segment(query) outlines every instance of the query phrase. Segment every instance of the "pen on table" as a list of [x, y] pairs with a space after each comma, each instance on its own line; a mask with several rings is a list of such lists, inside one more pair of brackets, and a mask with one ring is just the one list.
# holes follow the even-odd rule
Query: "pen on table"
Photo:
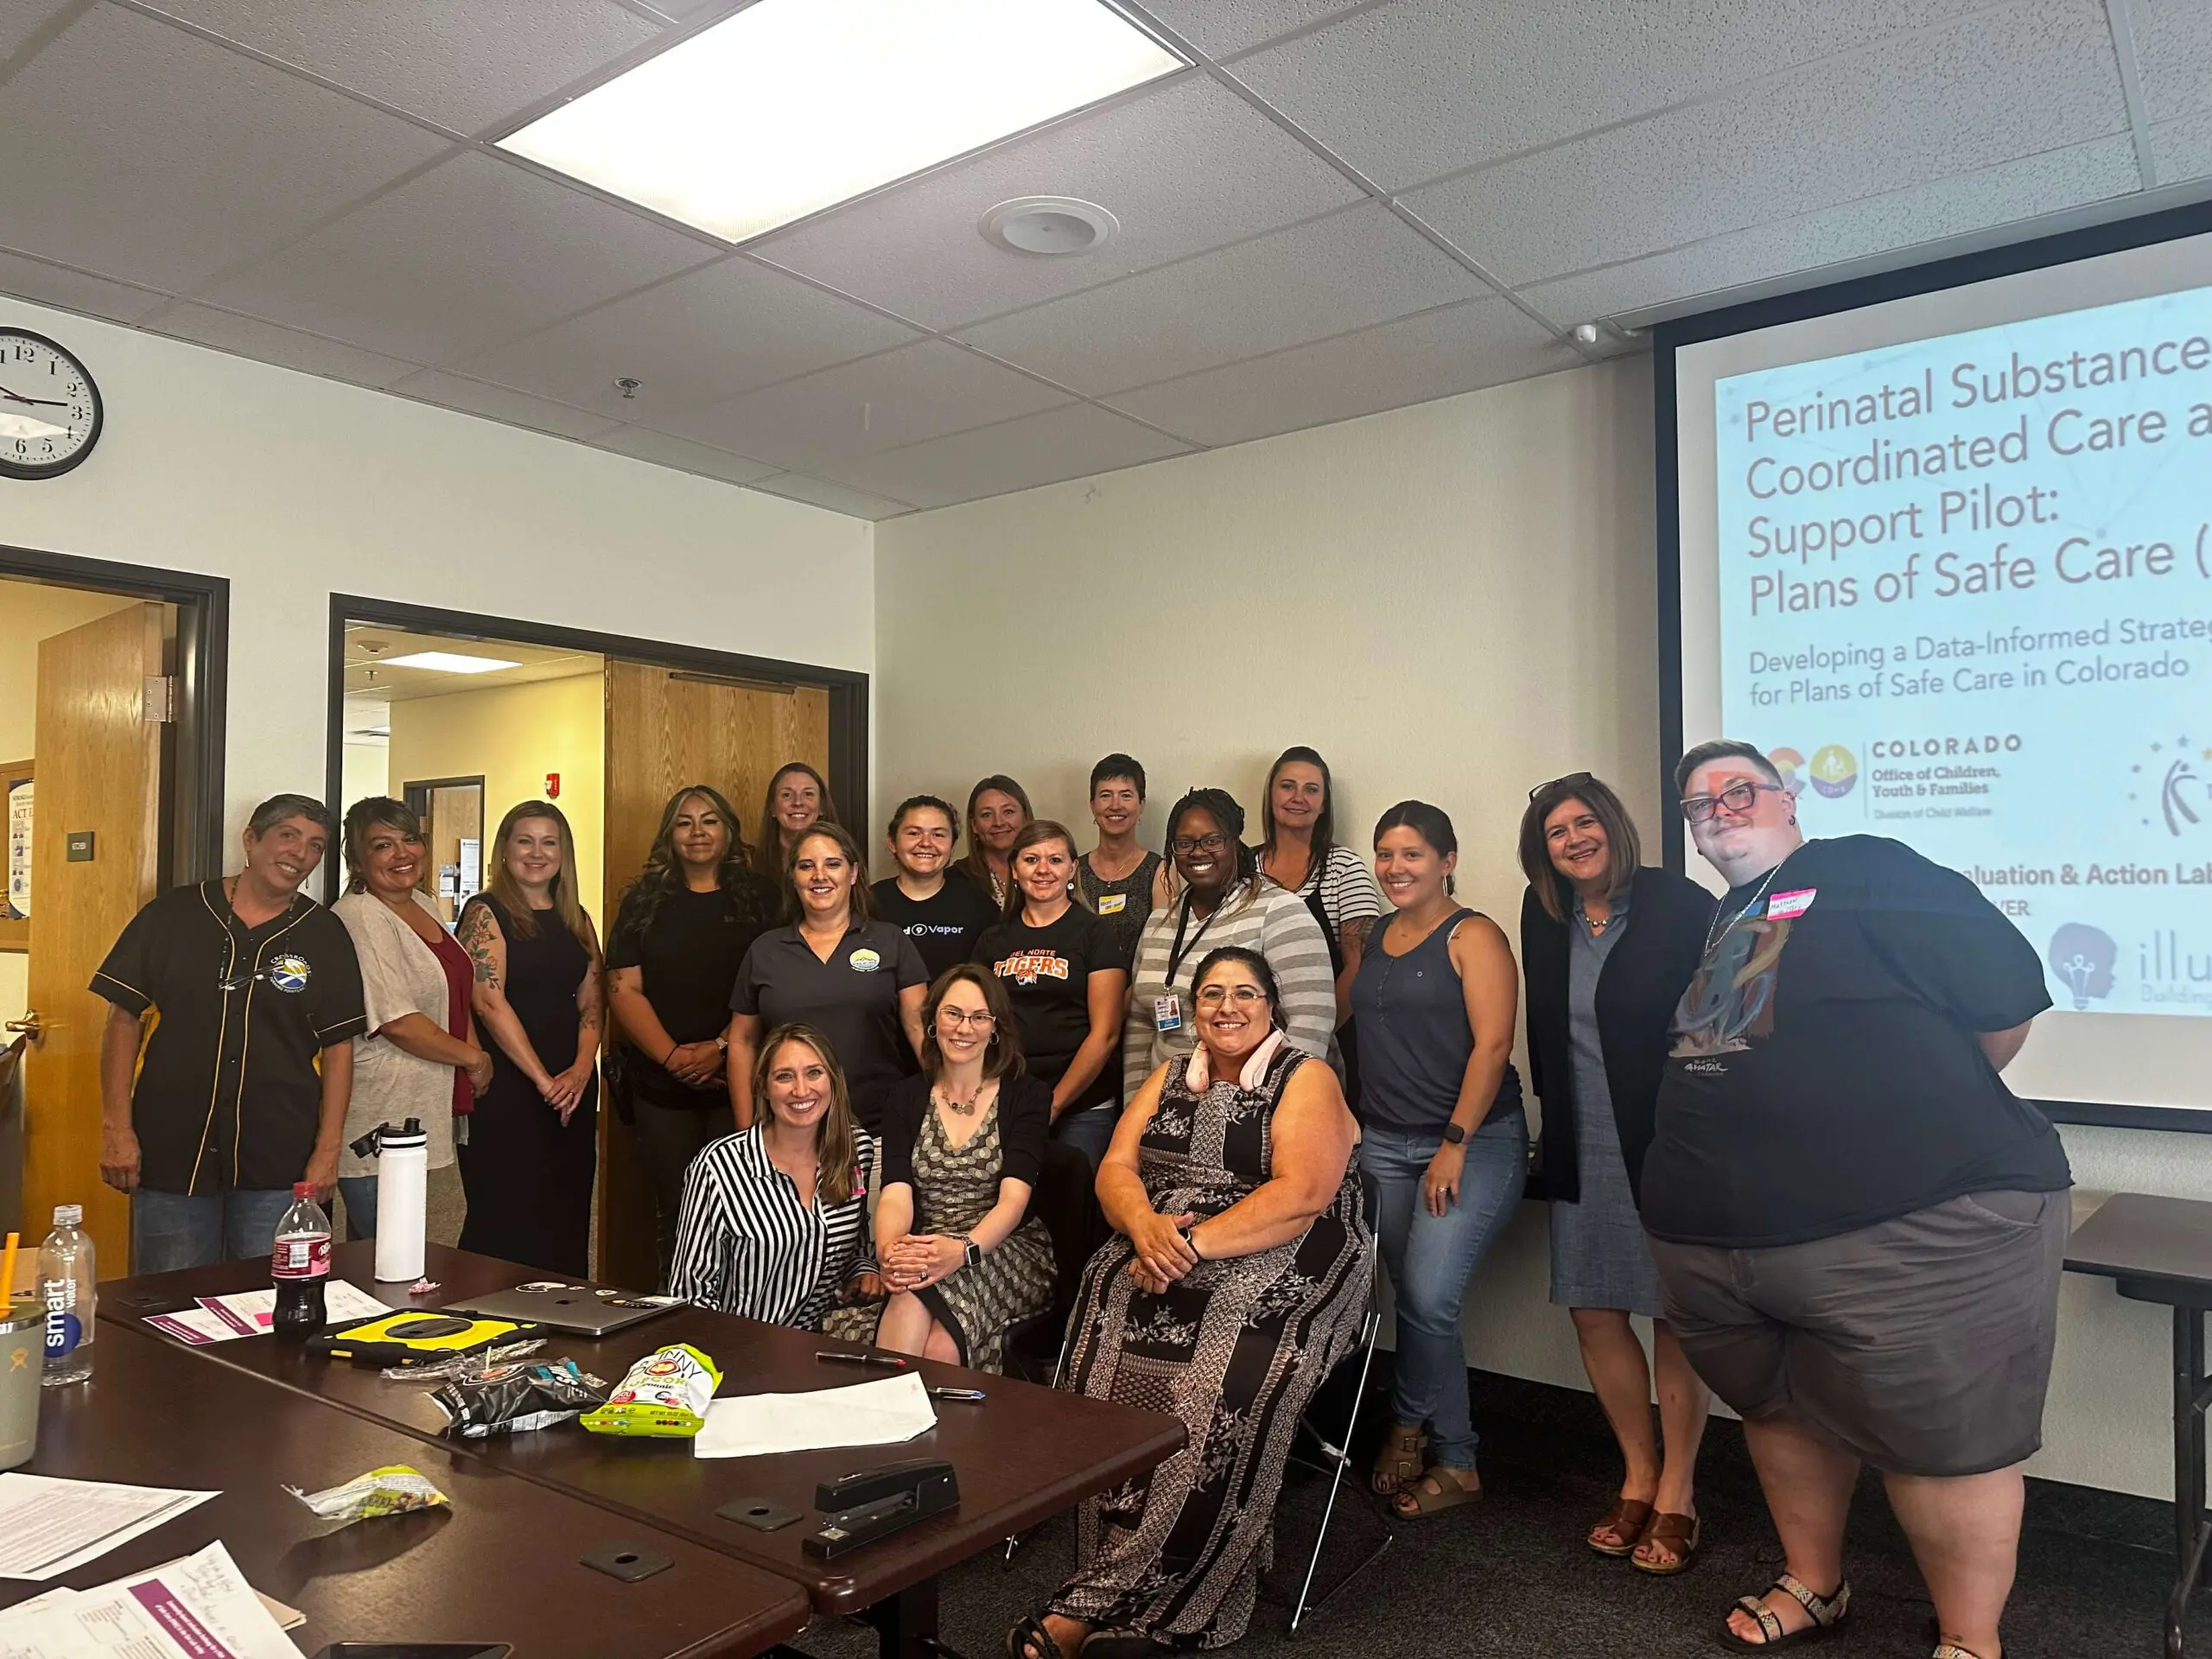
[[986, 1399], [985, 1392], [980, 1389], [932, 1386], [926, 1390], [931, 1397], [942, 1400], [981, 1402]]
[[817, 1351], [815, 1357], [818, 1362], [835, 1362], [887, 1370], [902, 1370], [908, 1369], [907, 1362], [903, 1359], [875, 1353]]

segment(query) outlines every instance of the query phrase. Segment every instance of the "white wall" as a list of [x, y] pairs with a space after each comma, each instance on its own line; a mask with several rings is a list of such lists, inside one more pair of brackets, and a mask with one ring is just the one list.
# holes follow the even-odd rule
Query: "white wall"
[[[1649, 372], [1634, 361], [1575, 371], [1281, 438], [892, 521], [876, 530], [880, 798], [925, 789], [959, 800], [976, 776], [1003, 769], [1029, 786], [1039, 810], [1088, 830], [1082, 798], [1089, 764], [1112, 748], [1133, 752], [1152, 773], [1147, 839], [1156, 845], [1164, 808], [1188, 785], [1226, 784], [1255, 815], [1266, 765], [1287, 743], [1311, 742], [1332, 761], [1348, 840], [1393, 800], [1417, 794], [1448, 809], [1462, 839], [1461, 895], [1513, 928], [1522, 883], [1513, 861], [1513, 836], [1530, 784], [1586, 767], [1619, 787], [1656, 849], [1659, 771]], [[2171, 1492], [2164, 1313], [2119, 1300], [2107, 1283], [2069, 1279], [2040, 1475], [2159, 1497]], [[1527, 1203], [1478, 1276], [1465, 1320], [1471, 1363], [1556, 1383], [1585, 1386], [1568, 1319], [1548, 1306], [1544, 1215]], [[2212, 1140], [2138, 1131], [2069, 1130], [2065, 1137], [2082, 1185], [2212, 1197]]]
[[0, 543], [229, 577], [232, 585], [226, 802], [234, 827], [257, 800], [281, 790], [325, 791], [329, 594], [338, 591], [863, 671], [874, 666], [870, 526], [862, 521], [494, 423], [0, 297], [0, 320], [57, 338], [85, 360], [106, 398], [107, 428], [92, 459], [60, 479], [0, 489]]

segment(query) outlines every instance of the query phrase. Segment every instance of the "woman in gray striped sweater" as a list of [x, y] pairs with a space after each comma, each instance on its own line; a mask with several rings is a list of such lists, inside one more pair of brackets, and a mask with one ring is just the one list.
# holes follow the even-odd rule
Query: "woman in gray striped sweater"
[[1184, 890], [1177, 901], [1151, 912], [1138, 942], [1123, 1045], [1123, 1099], [1134, 1099], [1146, 1079], [1169, 1059], [1192, 1052], [1195, 1043], [1191, 981], [1200, 961], [1220, 947], [1236, 944], [1263, 956], [1281, 989], [1279, 1015], [1291, 1045], [1315, 1058], [1327, 1059], [1337, 1017], [1329, 941], [1305, 902], [1268, 880], [1259, 870], [1256, 854], [1243, 843], [1244, 811], [1224, 790], [1195, 790], [1176, 803], [1168, 817], [1166, 848]]

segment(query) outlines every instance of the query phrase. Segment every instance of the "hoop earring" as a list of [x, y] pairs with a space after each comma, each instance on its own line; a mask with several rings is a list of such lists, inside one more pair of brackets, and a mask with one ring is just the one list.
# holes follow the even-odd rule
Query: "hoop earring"
[[998, 1033], [995, 1030], [987, 1044], [987, 1047], [995, 1047], [1000, 1040]]

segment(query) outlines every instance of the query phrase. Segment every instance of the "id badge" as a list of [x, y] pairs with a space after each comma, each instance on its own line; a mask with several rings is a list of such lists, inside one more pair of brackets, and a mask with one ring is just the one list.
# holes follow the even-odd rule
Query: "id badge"
[[1156, 1031], [1163, 1033], [1179, 1030], [1183, 1024], [1179, 1004], [1179, 995], [1172, 993], [1154, 999], [1154, 1016]]
[[1126, 908], [1128, 895], [1120, 893], [1103, 893], [1099, 896], [1096, 906], [1096, 913], [1103, 917], [1122, 913]]

